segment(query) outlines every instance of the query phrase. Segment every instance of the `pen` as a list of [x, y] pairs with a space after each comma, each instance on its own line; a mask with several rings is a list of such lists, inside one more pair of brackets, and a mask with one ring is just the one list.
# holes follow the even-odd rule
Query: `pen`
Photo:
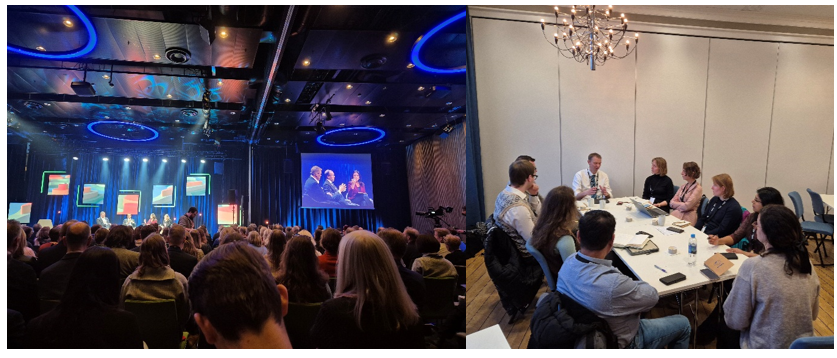
[[656, 265], [654, 265], [654, 267], [660, 270], [665, 273], [666, 273], [668, 272], [664, 269]]

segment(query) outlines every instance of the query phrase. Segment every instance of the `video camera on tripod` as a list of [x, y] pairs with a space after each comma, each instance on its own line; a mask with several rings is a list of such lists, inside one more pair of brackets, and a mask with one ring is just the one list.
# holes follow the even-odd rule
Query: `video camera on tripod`
[[[432, 219], [434, 220], [434, 228], [442, 228], [441, 222], [445, 222], [440, 218], [447, 213], [451, 213], [453, 209], [452, 207], [439, 206], [438, 208], [429, 207], [426, 212], [416, 212], [415, 214], [422, 217]], [[447, 222], [444, 223], [450, 226]]]

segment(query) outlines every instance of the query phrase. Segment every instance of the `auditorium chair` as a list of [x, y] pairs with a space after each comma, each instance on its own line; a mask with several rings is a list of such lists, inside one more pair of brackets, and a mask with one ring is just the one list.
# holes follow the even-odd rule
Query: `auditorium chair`
[[310, 338], [310, 331], [322, 305], [322, 302], [318, 303], [297, 303], [289, 302], [288, 307], [288, 312], [284, 318], [285, 326], [293, 348], [298, 349], [310, 349], [315, 348]]
[[176, 300], [170, 299], [169, 300], [149, 301], [126, 300], [124, 304], [125, 310], [134, 313], [138, 322], [142, 339], [150, 349], [171, 349], [184, 348], [181, 342], [185, 343], [183, 336], [184, 333], [178, 320]]
[[456, 269], [458, 275], [457, 288], [457, 294], [460, 295], [465, 295], [466, 277], [466, 266], [464, 265], [453, 265]]
[[427, 295], [425, 303], [420, 311], [420, 316], [425, 320], [440, 320], [446, 318], [454, 308], [454, 300], [456, 296], [456, 283], [457, 281], [455, 277], [424, 277]]

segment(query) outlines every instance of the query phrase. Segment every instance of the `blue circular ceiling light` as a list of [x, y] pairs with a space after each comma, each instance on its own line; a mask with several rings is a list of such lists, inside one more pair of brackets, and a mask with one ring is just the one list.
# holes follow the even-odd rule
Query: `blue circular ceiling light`
[[[380, 140], [385, 137], [385, 132], [380, 129], [372, 127], [351, 127], [349, 128], [341, 128], [332, 130], [320, 135], [316, 138], [317, 142], [325, 146], [342, 147], [357, 146], [372, 143]], [[344, 132], [346, 131], [354, 131], [356, 136], [358, 131], [367, 131], [372, 132], [373, 135], [377, 135], [377, 137], [372, 139], [359, 142], [336, 143], [332, 142], [326, 142], [323, 138], [332, 134], [337, 133]]]
[[432, 68], [421, 62], [419, 54], [420, 54], [422, 48], [428, 40], [443, 28], [447, 27], [452, 23], [465, 17], [466, 13], [465, 10], [438, 25], [432, 29], [427, 33], [419, 38], [412, 49], [411, 56], [412, 63], [419, 68], [425, 71], [443, 74], [449, 74], [462, 73], [466, 71], [466, 69], [464, 65], [460, 67], [444, 69]]
[[13, 45], [7, 45], [7, 50], [16, 53], [29, 56], [47, 59], [70, 59], [83, 56], [91, 52], [95, 47], [97, 43], [97, 35], [92, 23], [89, 18], [85, 15], [74, 5], [67, 5], [68, 8], [81, 20], [85, 27], [88, 34], [88, 40], [86, 45], [82, 48], [71, 51], [57, 52], [43, 52], [36, 50], [18, 47]]
[[[155, 129], [141, 124], [128, 122], [116, 121], [97, 121], [91, 123], [87, 126], [88, 130], [94, 134], [106, 138], [114, 140], [130, 142], [144, 142], [153, 140], [159, 137], [159, 133]], [[112, 135], [113, 133], [106, 134], [96, 130], [95, 127], [100, 125], [111, 125], [111, 132], [114, 129], [123, 129], [126, 133], [122, 134], [125, 138], [116, 137]], [[147, 131], [149, 135], [145, 138], [138, 136], [140, 134]], [[130, 134], [130, 137], [129, 137], [125, 134]]]

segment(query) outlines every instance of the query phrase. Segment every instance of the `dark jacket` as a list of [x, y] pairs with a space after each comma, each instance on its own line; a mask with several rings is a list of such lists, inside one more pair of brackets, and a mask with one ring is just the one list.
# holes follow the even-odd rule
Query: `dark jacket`
[[532, 301], [543, 283], [544, 273], [534, 257], [523, 257], [512, 239], [499, 227], [493, 225], [493, 215], [489, 218], [490, 228], [485, 243], [485, 266], [490, 278], [496, 287], [502, 304], [507, 313], [511, 316], [524, 311]]
[[[645, 199], [655, 198], [654, 204], [664, 201], [669, 202], [675, 194], [672, 181], [668, 176], [652, 175], [647, 177], [644, 184], [642, 198]], [[659, 208], [666, 212], [670, 212], [670, 207], [667, 205]]]
[[402, 260], [407, 268], [411, 268], [415, 259], [422, 256], [417, 249], [416, 243], [415, 241], [411, 243], [408, 243], [404, 254]]
[[535, 311], [530, 322], [531, 337], [528, 343], [528, 349], [574, 349], [578, 340], [591, 333], [598, 331], [605, 339], [606, 347], [600, 348], [619, 348], [616, 338], [612, 333], [606, 321], [575, 301], [559, 292], [552, 292], [541, 301]]
[[7, 309], [14, 310], [22, 314], [24, 319], [28, 321], [39, 315], [38, 285], [37, 277], [34, 269], [27, 264], [11, 258], [7, 256]]
[[466, 265], [466, 257], [465, 253], [460, 250], [456, 250], [445, 256], [445, 258], [449, 261], [454, 265], [458, 266], [462, 266]]
[[[422, 325], [418, 323], [412, 326], [397, 331], [365, 320], [362, 322], [363, 330], [357, 326], [354, 315], [355, 298], [341, 297], [324, 302], [318, 314], [312, 327], [310, 336], [317, 348], [366, 349], [372, 348], [397, 349], [417, 349], [424, 348], [424, 342], [422, 330]], [[362, 317], [371, 317], [372, 312], [363, 311]]]
[[702, 231], [707, 235], [715, 235], [722, 237], [733, 234], [740, 225], [742, 220], [742, 210], [740, 205], [734, 197], [729, 198], [725, 203], [718, 197], [713, 197], [706, 206], [705, 210], [698, 219], [694, 227]]
[[55, 309], [30, 321], [26, 330], [25, 340], [27, 348], [76, 349], [105, 348], [118, 349], [142, 349], [143, 345], [138, 323], [136, 316], [132, 313], [112, 308], [93, 310], [76, 314], [74, 320], [66, 320], [59, 317], [59, 311]]
[[82, 253], [80, 252], [66, 253], [59, 261], [51, 265], [43, 270], [38, 283], [39, 289], [39, 298], [43, 300], [61, 300], [66, 289], [72, 271], [78, 259]]
[[420, 311], [425, 302], [426, 288], [423, 277], [418, 273], [403, 266], [397, 260], [396, 263], [401, 279], [404, 284], [408, 294], [413, 302]]
[[63, 258], [67, 251], [67, 247], [63, 240], [61, 240], [55, 245], [51, 247], [46, 248], [39, 252], [38, 267], [36, 269], [36, 273], [40, 274], [45, 268], [57, 262]]
[[184, 252], [178, 246], [170, 246], [168, 249], [170, 267], [175, 271], [181, 274], [188, 279], [192, 271], [198, 262], [196, 257]]

